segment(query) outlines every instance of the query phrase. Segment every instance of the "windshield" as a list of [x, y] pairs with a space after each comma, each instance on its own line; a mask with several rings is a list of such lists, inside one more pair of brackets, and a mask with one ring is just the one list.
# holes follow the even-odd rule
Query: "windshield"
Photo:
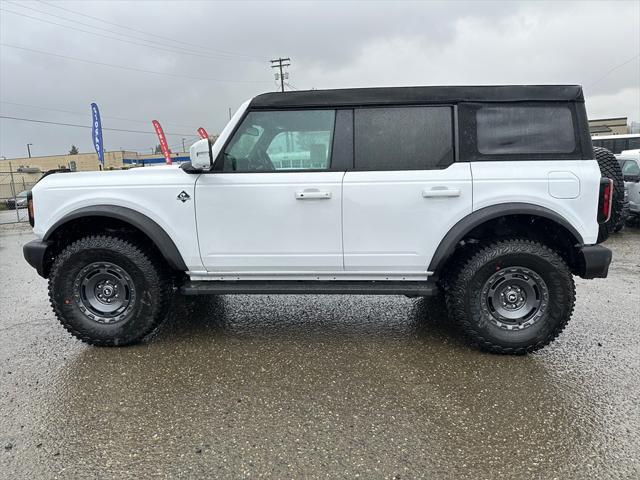
[[28, 194], [28, 191], [23, 191], [19, 193], [15, 196], [17, 197], [24, 198], [26, 198]]

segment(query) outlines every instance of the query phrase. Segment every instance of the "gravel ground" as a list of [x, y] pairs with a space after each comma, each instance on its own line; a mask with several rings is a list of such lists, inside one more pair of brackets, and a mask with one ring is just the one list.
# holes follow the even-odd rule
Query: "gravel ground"
[[301, 296], [227, 296], [178, 301], [167, 325], [153, 340], [135, 347], [112, 349], [91, 348], [70, 337], [55, 319], [47, 302], [46, 283], [23, 260], [20, 247], [34, 236], [25, 226], [0, 226], [0, 470], [5, 478], [221, 478], [225, 477], [316, 478], [324, 477], [477, 479], [488, 478], [640, 478], [640, 231], [627, 229], [606, 244], [615, 252], [609, 280], [577, 280], [577, 304], [573, 320], [557, 341], [540, 352], [523, 357], [494, 356], [467, 347], [448, 323], [440, 301], [397, 297]]

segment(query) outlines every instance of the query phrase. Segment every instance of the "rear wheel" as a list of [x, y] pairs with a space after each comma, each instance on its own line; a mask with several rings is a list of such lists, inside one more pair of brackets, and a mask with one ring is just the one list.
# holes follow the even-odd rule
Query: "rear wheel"
[[86, 343], [103, 346], [121, 346], [138, 342], [155, 329], [165, 317], [172, 292], [170, 278], [163, 265], [137, 246], [125, 240], [110, 236], [93, 236], [78, 240], [63, 250], [53, 264], [49, 280], [49, 294], [53, 309], [63, 326], [72, 334]]
[[570, 319], [575, 301], [575, 288], [572, 275], [567, 265], [557, 253], [538, 243], [526, 240], [509, 240], [495, 243], [480, 249], [459, 265], [449, 281], [446, 296], [449, 313], [460, 326], [463, 332], [471, 342], [490, 352], [506, 354], [522, 354], [542, 348], [556, 338]]
[[622, 227], [618, 228], [622, 223], [622, 218], [624, 203], [624, 183], [620, 165], [614, 155], [610, 151], [605, 148], [599, 147], [593, 147], [594, 154], [599, 166], [602, 176], [613, 180], [613, 193], [610, 219], [605, 223], [599, 226], [599, 231], [597, 243], [603, 242], [613, 233], [620, 230]]

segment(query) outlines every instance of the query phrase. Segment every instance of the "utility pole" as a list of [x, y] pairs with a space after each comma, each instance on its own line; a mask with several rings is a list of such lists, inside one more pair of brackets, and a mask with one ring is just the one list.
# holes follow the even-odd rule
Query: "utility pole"
[[28, 157], [31, 158], [31, 155], [30, 146], [34, 146], [33, 145], [32, 143], [27, 143]]
[[279, 74], [276, 74], [276, 80], [280, 79], [281, 92], [284, 92], [284, 84], [285, 74], [287, 79], [290, 74], [283, 72], [283, 67], [287, 67], [290, 66], [290, 63], [283, 63], [286, 62], [290, 62], [290, 58], [279, 58], [271, 60], [271, 68], [279, 68]]
[[182, 144], [183, 148], [182, 152], [186, 152], [185, 147], [185, 140], [187, 139], [183, 138], [182, 139]]

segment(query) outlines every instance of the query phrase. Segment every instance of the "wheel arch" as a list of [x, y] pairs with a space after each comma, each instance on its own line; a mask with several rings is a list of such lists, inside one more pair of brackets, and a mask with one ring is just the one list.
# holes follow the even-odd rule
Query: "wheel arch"
[[47, 231], [43, 237], [43, 242], [50, 242], [63, 230], [76, 222], [97, 217], [113, 220], [137, 230], [149, 238], [171, 268], [180, 271], [188, 271], [187, 267], [176, 245], [164, 229], [148, 216], [130, 208], [112, 205], [97, 205], [80, 208], [66, 215], [53, 224]]
[[564, 233], [567, 245], [574, 246], [583, 245], [583, 238], [579, 231], [568, 221], [559, 214], [545, 207], [533, 204], [515, 202], [489, 206], [473, 212], [454, 225], [440, 242], [427, 269], [434, 274], [435, 279], [439, 279], [449, 260], [454, 256], [456, 249], [463, 240], [473, 232], [484, 226], [503, 219], [516, 218], [541, 219], [545, 224], [555, 226], [558, 230]]

